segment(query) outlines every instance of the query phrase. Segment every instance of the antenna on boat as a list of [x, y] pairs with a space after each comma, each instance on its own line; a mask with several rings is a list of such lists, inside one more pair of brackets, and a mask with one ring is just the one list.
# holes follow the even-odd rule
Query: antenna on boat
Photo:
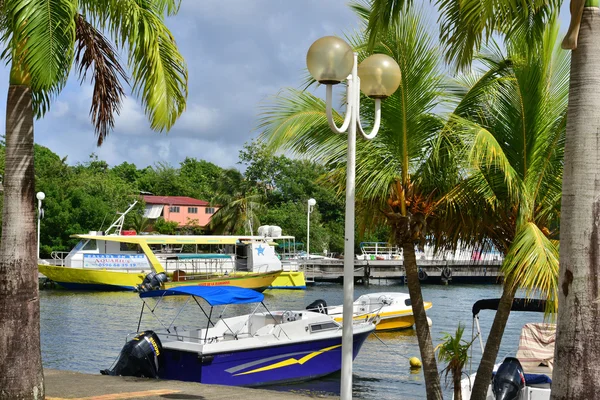
[[110, 233], [111, 229], [114, 229], [114, 234], [119, 235], [121, 234], [122, 228], [126, 214], [133, 209], [133, 207], [137, 204], [137, 200], [132, 204], [131, 204], [127, 210], [125, 212], [121, 213], [116, 213], [121, 215], [110, 225], [110, 227], [105, 231], [105, 235], [108, 235]]

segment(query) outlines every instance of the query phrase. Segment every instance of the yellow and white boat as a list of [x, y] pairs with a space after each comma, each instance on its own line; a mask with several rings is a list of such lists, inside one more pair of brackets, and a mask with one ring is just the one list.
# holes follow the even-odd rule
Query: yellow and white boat
[[[414, 318], [409, 294], [398, 292], [379, 292], [361, 295], [353, 304], [354, 308], [353, 312], [355, 320], [363, 319], [367, 319], [376, 321], [376, 331], [386, 331], [410, 328], [414, 325]], [[317, 300], [307, 307], [307, 309], [315, 309], [328, 314], [334, 317], [336, 321], [342, 321], [343, 309], [342, 305], [327, 307], [326, 303], [322, 300]], [[432, 302], [424, 302], [425, 311], [432, 307]]]
[[162, 285], [170, 286], [182, 284], [217, 285], [231, 285], [260, 290], [272, 288], [305, 289], [306, 285], [303, 272], [291, 268], [283, 268], [280, 256], [275, 252], [276, 240], [294, 238], [284, 237], [271, 238], [260, 236], [175, 235], [139, 235], [134, 232], [120, 232], [126, 211], [106, 231], [115, 233], [92, 232], [73, 236], [81, 240], [68, 254], [54, 255], [54, 264], [39, 264], [39, 271], [52, 281], [68, 289], [82, 290], [135, 290], [149, 274], [165, 273], [170, 279]]

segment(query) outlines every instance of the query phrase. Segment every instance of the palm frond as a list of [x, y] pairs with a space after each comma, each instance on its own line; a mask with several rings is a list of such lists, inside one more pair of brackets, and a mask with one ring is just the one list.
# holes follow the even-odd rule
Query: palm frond
[[152, 129], [160, 131], [169, 130], [184, 110], [186, 106], [188, 73], [186, 64], [178, 50], [173, 36], [164, 23], [164, 14], [175, 12], [180, 1], [172, 0], [149, 0], [145, 1], [129, 0], [106, 0], [100, 1], [82, 0], [83, 15], [109, 32], [114, 39], [122, 46], [127, 47], [129, 54], [128, 60], [132, 73], [134, 94], [140, 97]]
[[72, 63], [74, 54], [76, 3], [71, 0], [5, 0], [3, 8], [6, 26], [3, 39], [8, 44], [2, 54], [3, 58], [12, 63], [11, 82], [18, 84], [29, 84], [34, 94], [34, 108], [38, 116], [43, 115], [49, 108], [51, 99], [55, 97], [65, 85]]
[[493, 0], [437, 0], [436, 3], [440, 11], [440, 38], [445, 50], [447, 62], [455, 65], [457, 69], [465, 69], [470, 66], [474, 56], [480, 49], [482, 45], [490, 39], [493, 33], [500, 32], [508, 37], [520, 33], [534, 39], [541, 38], [546, 24], [552, 15], [559, 9], [562, 2], [558, 0], [533, 0], [515, 1]]
[[367, 27], [368, 42], [369, 49], [372, 49], [377, 41], [379, 35], [388, 33], [389, 28], [397, 24], [403, 10], [412, 4], [412, 0], [373, 0], [371, 4], [371, 10], [369, 15], [369, 19]]
[[548, 239], [535, 223], [528, 222], [519, 229], [503, 263], [502, 270], [509, 284], [517, 285], [525, 290], [528, 298], [535, 294], [541, 294], [543, 298], [550, 300], [547, 311], [552, 312], [556, 311], [558, 295], [558, 278], [559, 258], [558, 241]]
[[85, 81], [88, 70], [93, 69], [92, 74], [93, 89], [92, 104], [90, 110], [91, 119], [94, 124], [99, 147], [114, 125], [115, 114], [119, 114], [122, 99], [125, 94], [120, 79], [127, 82], [126, 74], [119, 62], [118, 55], [109, 41], [87, 21], [79, 14], [76, 19], [77, 26], [76, 35], [77, 40], [75, 61], [81, 81]]

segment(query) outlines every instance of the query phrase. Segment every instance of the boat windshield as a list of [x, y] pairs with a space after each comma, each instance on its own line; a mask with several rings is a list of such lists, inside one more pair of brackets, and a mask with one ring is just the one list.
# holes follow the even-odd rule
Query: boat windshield
[[97, 243], [95, 239], [81, 239], [77, 244], [71, 251], [70, 254], [74, 254], [82, 250], [86, 251], [87, 250], [96, 250], [97, 248]]

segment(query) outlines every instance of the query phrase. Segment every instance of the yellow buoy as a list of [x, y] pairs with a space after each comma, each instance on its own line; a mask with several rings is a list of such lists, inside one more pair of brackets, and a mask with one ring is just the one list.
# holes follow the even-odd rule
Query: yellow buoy
[[411, 369], [412, 368], [420, 368], [422, 365], [421, 361], [416, 357], [411, 357], [409, 360]]

